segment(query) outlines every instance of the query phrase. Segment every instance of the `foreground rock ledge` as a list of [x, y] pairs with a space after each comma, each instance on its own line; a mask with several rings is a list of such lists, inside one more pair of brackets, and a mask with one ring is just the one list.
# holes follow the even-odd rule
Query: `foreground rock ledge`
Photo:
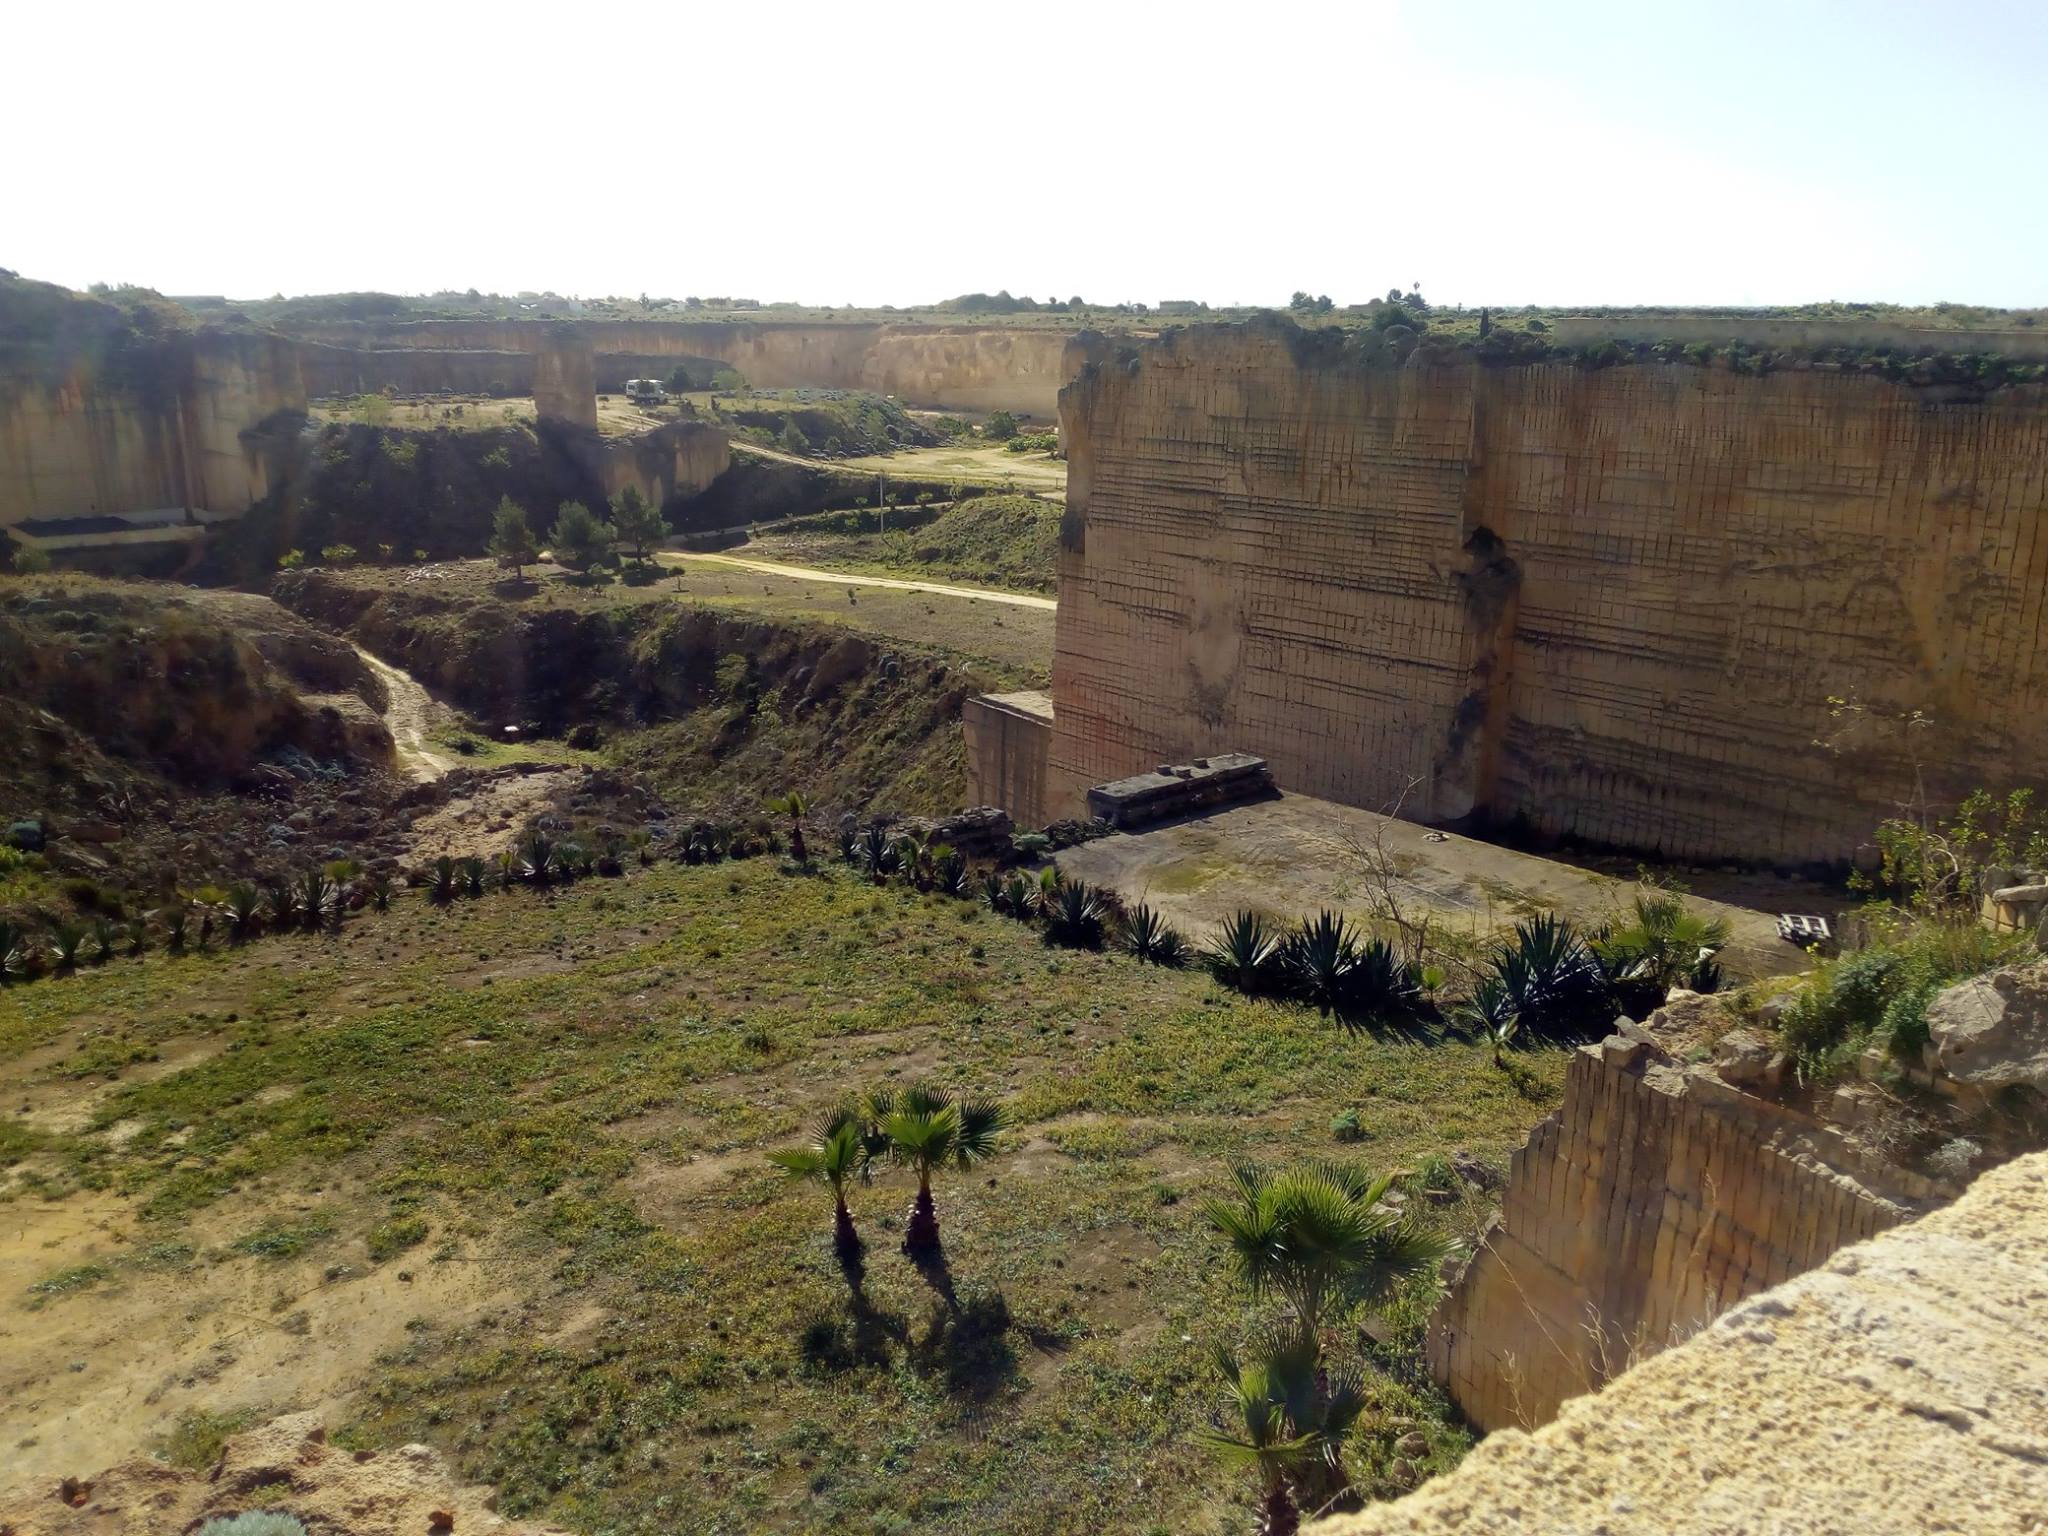
[[1852, 1536], [2048, 1532], [2048, 1154], [2037, 1154], [1983, 1175], [1956, 1204], [1838, 1253], [1823, 1267], [1742, 1303], [1694, 1338], [1621, 1375], [1602, 1391], [1569, 1401], [1554, 1422], [1532, 1435], [1506, 1429], [1487, 1438], [1457, 1470], [1400, 1501], [1318, 1524], [1317, 1536], [1427, 1536], [1455, 1532], [1686, 1536], [1773, 1532]]
[[287, 1415], [229, 1440], [217, 1467], [196, 1473], [142, 1458], [122, 1463], [95, 1476], [0, 1493], [0, 1536], [149, 1536], [190, 1531], [207, 1519], [252, 1511], [282, 1511], [298, 1517], [312, 1536], [413, 1536], [442, 1531], [454, 1536], [561, 1536], [557, 1529], [509, 1522], [489, 1512], [490, 1489], [460, 1485], [437, 1453], [424, 1445], [408, 1445], [384, 1453], [353, 1453], [327, 1444], [318, 1414]]

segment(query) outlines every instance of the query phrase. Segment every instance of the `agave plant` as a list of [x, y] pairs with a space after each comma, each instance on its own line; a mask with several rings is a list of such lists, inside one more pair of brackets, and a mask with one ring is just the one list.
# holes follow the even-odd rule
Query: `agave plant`
[[1304, 1336], [1316, 1337], [1328, 1299], [1340, 1289], [1369, 1303], [1381, 1301], [1407, 1278], [1433, 1271], [1446, 1255], [1448, 1243], [1382, 1203], [1393, 1182], [1393, 1175], [1372, 1177], [1344, 1164], [1308, 1162], [1269, 1174], [1248, 1163], [1233, 1166], [1234, 1197], [1211, 1199], [1203, 1205], [1204, 1214], [1229, 1243], [1233, 1269], [1255, 1294], [1273, 1290], [1287, 1301]]
[[102, 964], [114, 955], [123, 935], [122, 925], [113, 919], [105, 916], [94, 918], [92, 926], [93, 946], [93, 963]]
[[902, 1243], [906, 1252], [931, 1252], [940, 1247], [939, 1229], [931, 1192], [932, 1172], [950, 1163], [964, 1171], [992, 1156], [1004, 1117], [999, 1105], [989, 1099], [961, 1099], [944, 1090], [918, 1084], [900, 1091], [881, 1090], [870, 1095], [862, 1107], [863, 1118], [886, 1143], [892, 1160], [917, 1172], [918, 1188]]
[[934, 888], [948, 896], [963, 898], [971, 893], [970, 873], [966, 857], [956, 849], [948, 847], [934, 860]]
[[1218, 982], [1250, 995], [1272, 988], [1281, 971], [1281, 947], [1263, 916], [1249, 909], [1242, 909], [1229, 918], [1203, 957]]
[[1122, 948], [1140, 961], [1163, 966], [1177, 966], [1185, 956], [1185, 943], [1157, 911], [1147, 904], [1141, 903], [1125, 914], [1120, 933]]
[[389, 872], [380, 870], [370, 876], [368, 884], [368, 897], [371, 905], [379, 912], [388, 911], [393, 889], [393, 882]]
[[1520, 923], [1509, 940], [1498, 946], [1492, 958], [1493, 970], [1525, 1028], [1548, 1031], [1577, 1028], [1605, 1012], [1609, 987], [1598, 959], [1573, 924], [1550, 913]]
[[845, 1198], [847, 1180], [871, 1181], [874, 1161], [888, 1150], [888, 1141], [852, 1106], [844, 1106], [817, 1122], [803, 1146], [769, 1154], [769, 1161], [794, 1178], [816, 1180], [827, 1184], [835, 1201], [835, 1249], [843, 1260], [855, 1259], [864, 1248]]
[[547, 886], [556, 873], [556, 852], [553, 842], [540, 829], [536, 828], [527, 833], [520, 847], [520, 873], [523, 880], [535, 886]]
[[1486, 976], [1479, 981], [1471, 996], [1458, 1010], [1460, 1018], [1474, 1027], [1491, 1045], [1495, 1067], [1506, 1068], [1505, 1053], [1519, 1034], [1521, 1025], [1520, 1017], [1499, 976]]
[[307, 870], [300, 881], [297, 890], [297, 908], [302, 925], [310, 932], [339, 919], [343, 891], [322, 866]]
[[292, 884], [285, 877], [277, 876], [266, 881], [263, 890], [262, 917], [273, 932], [283, 932], [292, 926], [297, 912], [297, 896]]
[[1346, 987], [1345, 1007], [1354, 1014], [1370, 1018], [1401, 1014], [1415, 1008], [1422, 989], [1413, 968], [1384, 940], [1374, 938], [1366, 941], [1358, 948]]
[[1071, 948], [1100, 948], [1103, 942], [1105, 929], [1103, 904], [1097, 891], [1085, 882], [1076, 880], [1060, 884], [1052, 892], [1044, 910], [1046, 939], [1050, 942]]
[[1008, 884], [1002, 873], [991, 866], [983, 870], [975, 884], [976, 893], [985, 907], [992, 912], [1002, 915], [1007, 909], [1006, 893]]
[[19, 924], [0, 918], [0, 986], [28, 977], [33, 961], [33, 953], [27, 933]]
[[428, 898], [434, 905], [446, 905], [453, 901], [458, 889], [458, 863], [452, 856], [444, 854], [436, 858], [430, 868]]
[[259, 930], [262, 921], [263, 897], [253, 883], [242, 881], [229, 886], [223, 906], [231, 940], [241, 942], [253, 936]]
[[64, 972], [76, 970], [88, 936], [88, 930], [83, 924], [68, 920], [60, 920], [51, 928], [51, 943], [57, 970]]
[[461, 892], [465, 897], [478, 898], [484, 894], [486, 883], [486, 867], [482, 858], [471, 856], [460, 861], [457, 870]]
[[774, 815], [787, 817], [790, 825], [790, 850], [793, 860], [800, 865], [809, 863], [803, 820], [811, 808], [811, 802], [799, 792], [791, 791], [782, 796], [770, 801], [767, 808]]
[[856, 864], [861, 862], [862, 837], [856, 820], [850, 812], [842, 816], [837, 832], [838, 853], [843, 863]]
[[607, 878], [619, 878], [625, 874], [626, 839], [614, 834], [607, 837], [597, 863], [597, 874]]
[[1250, 1470], [1262, 1488], [1261, 1525], [1267, 1536], [1292, 1536], [1301, 1522], [1295, 1487], [1319, 1488], [1341, 1477], [1343, 1447], [1353, 1434], [1367, 1403], [1361, 1380], [1352, 1372], [1332, 1373], [1324, 1364], [1315, 1340], [1299, 1333], [1280, 1333], [1256, 1343], [1242, 1362], [1227, 1350], [1218, 1350], [1217, 1369], [1227, 1388], [1229, 1424], [1225, 1429], [1203, 1432], [1199, 1439], [1227, 1462]]
[[859, 862], [870, 880], [877, 885], [885, 884], [900, 867], [901, 862], [898, 845], [881, 825], [871, 825], [860, 836], [858, 847]]
[[1021, 872], [1012, 872], [1006, 881], [1004, 910], [1012, 917], [1020, 921], [1029, 922], [1035, 914], [1038, 884]]
[[1324, 910], [1313, 920], [1306, 920], [1282, 943], [1281, 964], [1294, 991], [1325, 1015], [1349, 1006], [1351, 977], [1358, 963], [1357, 938], [1343, 915]]
[[144, 954], [148, 946], [150, 912], [140, 913], [134, 922], [128, 925], [126, 932], [128, 947], [128, 952], [131, 957], [139, 957]]
[[166, 946], [173, 952], [180, 952], [186, 947], [191, 910], [187, 901], [180, 895], [165, 910]]

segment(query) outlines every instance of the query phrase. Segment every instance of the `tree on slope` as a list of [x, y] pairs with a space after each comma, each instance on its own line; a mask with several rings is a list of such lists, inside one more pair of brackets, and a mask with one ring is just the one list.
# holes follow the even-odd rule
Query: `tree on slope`
[[516, 578], [523, 581], [523, 566], [538, 559], [538, 545], [524, 509], [508, 496], [502, 498], [494, 514], [493, 530], [487, 551], [503, 566], [514, 570]]
[[612, 528], [618, 542], [630, 550], [636, 562], [644, 562], [648, 548], [659, 545], [667, 536], [668, 529], [659, 507], [652, 504], [635, 487], [627, 486], [611, 500]]
[[557, 562], [580, 572], [586, 572], [609, 562], [613, 553], [612, 530], [581, 502], [569, 501], [561, 504], [556, 522], [548, 534], [550, 553]]

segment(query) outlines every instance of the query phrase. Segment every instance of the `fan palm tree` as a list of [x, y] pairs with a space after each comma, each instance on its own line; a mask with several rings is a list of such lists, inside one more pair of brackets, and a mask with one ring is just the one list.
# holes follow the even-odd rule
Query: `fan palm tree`
[[799, 864], [808, 864], [808, 853], [804, 833], [804, 818], [811, 807], [811, 802], [799, 792], [792, 791], [769, 802], [767, 808], [771, 814], [786, 816], [790, 819], [790, 849], [793, 860]]
[[917, 1172], [918, 1185], [903, 1244], [905, 1252], [930, 1252], [940, 1247], [939, 1229], [931, 1193], [932, 1172], [950, 1162], [964, 1171], [992, 1156], [1003, 1121], [1001, 1106], [985, 1098], [961, 1099], [944, 1090], [918, 1084], [900, 1092], [884, 1089], [870, 1095], [862, 1108], [866, 1119], [887, 1143], [890, 1159]]
[[1231, 1427], [1201, 1434], [1202, 1441], [1226, 1460], [1253, 1471], [1263, 1490], [1261, 1527], [1268, 1536], [1290, 1536], [1300, 1525], [1294, 1487], [1341, 1478], [1341, 1453], [1366, 1405], [1362, 1387], [1353, 1376], [1331, 1377], [1312, 1338], [1297, 1333], [1279, 1335], [1255, 1345], [1242, 1363], [1227, 1350], [1219, 1350], [1216, 1365], [1227, 1387]]
[[1448, 1249], [1447, 1241], [1418, 1227], [1403, 1213], [1381, 1208], [1393, 1175], [1370, 1176], [1344, 1165], [1312, 1161], [1270, 1174], [1246, 1162], [1233, 1167], [1234, 1198], [1207, 1200], [1203, 1212], [1229, 1243], [1236, 1275], [1256, 1294], [1272, 1289], [1288, 1302], [1305, 1337], [1316, 1337], [1328, 1298], [1341, 1288], [1371, 1303], [1384, 1299], [1405, 1279], [1436, 1269]]
[[228, 887], [225, 905], [231, 938], [237, 943], [255, 935], [261, 921], [262, 899], [254, 884], [244, 881]]
[[863, 1183], [871, 1181], [873, 1161], [887, 1150], [887, 1142], [853, 1106], [844, 1106], [817, 1122], [803, 1146], [769, 1154], [769, 1160], [792, 1178], [822, 1181], [830, 1188], [835, 1202], [835, 1249], [842, 1259], [857, 1258], [863, 1247], [845, 1198], [847, 1180], [856, 1178]]

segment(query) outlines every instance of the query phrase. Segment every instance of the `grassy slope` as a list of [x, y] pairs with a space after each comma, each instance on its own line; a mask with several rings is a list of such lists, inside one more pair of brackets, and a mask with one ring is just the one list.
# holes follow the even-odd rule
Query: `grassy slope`
[[757, 538], [743, 553], [827, 568], [877, 572], [1048, 593], [1054, 590], [1058, 529], [1062, 510], [1058, 503], [1017, 495], [990, 495], [958, 502], [926, 525], [900, 532], [849, 533], [820, 528], [801, 528]]
[[[125, 1190], [147, 1215], [141, 1237], [188, 1273], [86, 1275], [48, 1302], [50, 1328], [115, 1285], [200, 1292], [212, 1267], [265, 1263], [194, 1235], [260, 1230], [272, 1212], [311, 1201], [305, 1264], [359, 1258], [374, 1228], [424, 1217], [429, 1234], [404, 1263], [483, 1257], [519, 1300], [464, 1330], [421, 1316], [357, 1407], [350, 1443], [388, 1445], [423, 1436], [455, 1451], [467, 1473], [501, 1482], [506, 1513], [538, 1510], [591, 1530], [764, 1530], [1062, 1531], [1242, 1527], [1246, 1491], [1191, 1438], [1216, 1403], [1207, 1350], [1265, 1313], [1234, 1290], [1196, 1207], [1234, 1157], [1329, 1154], [1332, 1115], [1357, 1109], [1370, 1163], [1392, 1167], [1463, 1144], [1500, 1157], [1555, 1096], [1563, 1057], [1537, 1054], [1519, 1089], [1475, 1045], [1341, 1034], [1309, 1013], [1218, 994], [1200, 975], [1163, 973], [1114, 957], [1056, 951], [973, 906], [753, 863], [663, 868], [553, 895], [497, 894], [438, 913], [414, 901], [351, 921], [337, 940], [290, 936], [222, 955], [148, 958], [0, 994], [0, 1082], [101, 1078], [193, 1037], [225, 1050], [169, 1075], [105, 1087], [90, 1124], [125, 1132], [15, 1138], [43, 1196], [81, 1182]], [[828, 1254], [829, 1203], [818, 1189], [788, 1187], [759, 1157], [844, 1090], [924, 1075], [1003, 1096], [1019, 1121], [996, 1164], [938, 1189], [958, 1312], [897, 1255], [891, 1228], [909, 1193], [901, 1175], [852, 1196], [872, 1249], [863, 1301], [854, 1305]], [[1373, 1488], [1397, 1433], [1419, 1423], [1441, 1467], [1465, 1445], [1434, 1401], [1382, 1377], [1356, 1472]]]

